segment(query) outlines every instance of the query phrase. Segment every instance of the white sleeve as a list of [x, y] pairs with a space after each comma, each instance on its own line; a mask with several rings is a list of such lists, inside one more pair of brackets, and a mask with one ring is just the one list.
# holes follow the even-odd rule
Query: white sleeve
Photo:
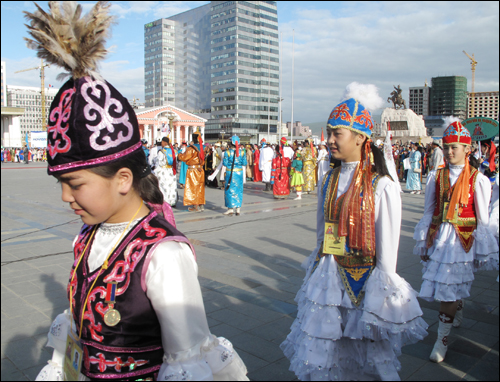
[[436, 193], [435, 195], [436, 188], [435, 184], [436, 178], [436, 171], [431, 171], [428, 176], [427, 180], [427, 184], [425, 190], [425, 200], [424, 215], [414, 229], [414, 233], [413, 237], [417, 242], [414, 248], [413, 253], [420, 256], [426, 254], [426, 240], [429, 227], [431, 223], [433, 214], [435, 209], [436, 201]]
[[212, 174], [209, 178], [214, 179], [215, 179], [215, 178], [223, 166], [223, 164], [222, 159], [219, 164]]
[[386, 273], [395, 273], [396, 271], [401, 225], [402, 213], [402, 205], [400, 192], [395, 182], [388, 177], [383, 177], [379, 182], [375, 194], [375, 227], [377, 268]]
[[159, 151], [157, 154], [156, 158], [156, 162], [159, 167], [162, 167], [166, 165], [167, 163], [167, 158], [164, 152], [163, 151]]
[[477, 227], [474, 233], [475, 261], [475, 266], [476, 270], [498, 270], [498, 243], [493, 232], [490, 227], [489, 222], [489, 207], [491, 196], [491, 183], [487, 177], [479, 173], [476, 180], [474, 198], [477, 222]]
[[223, 378], [227, 380], [239, 380], [246, 378], [246, 368], [229, 341], [221, 337], [217, 338], [210, 333], [207, 321], [200, 287], [197, 277], [197, 265], [193, 254], [188, 244], [171, 241], [162, 243], [155, 249], [146, 273], [146, 292], [158, 317], [161, 327], [161, 334], [164, 353], [164, 361], [159, 371], [158, 380], [163, 380], [172, 375], [188, 375], [190, 380], [211, 380]]

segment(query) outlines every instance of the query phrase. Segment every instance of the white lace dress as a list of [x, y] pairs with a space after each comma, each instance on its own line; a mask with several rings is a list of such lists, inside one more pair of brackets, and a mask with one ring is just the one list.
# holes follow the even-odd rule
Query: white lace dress
[[[427, 334], [427, 325], [422, 316], [416, 293], [407, 282], [396, 273], [396, 269], [401, 223], [401, 199], [399, 190], [394, 182], [387, 177], [382, 177], [375, 191], [376, 266], [364, 287], [365, 296], [358, 308], [354, 305], [346, 292], [334, 257], [329, 255], [322, 257], [314, 273], [312, 268], [324, 236], [323, 186], [318, 189], [317, 236], [317, 247], [302, 265], [307, 270], [304, 282], [296, 297], [298, 312], [287, 339], [280, 345], [291, 364], [290, 368], [300, 380], [399, 380], [400, 363], [397, 358], [401, 353], [401, 347], [422, 340]], [[337, 197], [346, 192], [349, 186], [357, 163], [342, 163]]]
[[[161, 325], [161, 335], [164, 352], [163, 363], [159, 371], [158, 380], [168, 381], [191, 380], [248, 380], [246, 367], [229, 341], [222, 337], [217, 337], [211, 334], [207, 322], [201, 291], [197, 277], [198, 269], [193, 253], [187, 244], [171, 241], [159, 244], [155, 249], [146, 272], [147, 295], [151, 302]], [[38, 375], [37, 380], [62, 380], [62, 365], [67, 334], [71, 319], [68, 309], [56, 318], [48, 334], [48, 345], [54, 348], [53, 358]], [[105, 223], [97, 230], [88, 261], [90, 272], [100, 267], [128, 223], [110, 224]], [[81, 380], [86, 380], [85, 376], [81, 374]], [[129, 229], [133, 229], [133, 223]]]
[[155, 174], [158, 178], [159, 184], [160, 189], [164, 197], [164, 201], [171, 206], [175, 206], [177, 202], [178, 197], [177, 190], [177, 181], [176, 176], [173, 172], [173, 168], [166, 168], [167, 162], [167, 158], [164, 152], [160, 150], [157, 155], [157, 166], [155, 170]]
[[[434, 243], [427, 251], [430, 260], [426, 262], [422, 261], [423, 267], [422, 283], [419, 297], [428, 301], [436, 300], [450, 302], [469, 297], [475, 271], [482, 270], [498, 270], [498, 245], [489, 224], [489, 207], [491, 192], [491, 183], [484, 175], [478, 174], [475, 185], [475, 193], [474, 197], [477, 222], [477, 229], [473, 232], [474, 242], [469, 252], [465, 252], [458, 236], [452, 224], [443, 222], [439, 227]], [[426, 255], [426, 240], [436, 203], [436, 171], [431, 171], [428, 176], [425, 198], [425, 206], [424, 215], [415, 228], [414, 238], [417, 242], [412, 253], [419, 255]], [[450, 165], [450, 187], [455, 184], [464, 167]]]

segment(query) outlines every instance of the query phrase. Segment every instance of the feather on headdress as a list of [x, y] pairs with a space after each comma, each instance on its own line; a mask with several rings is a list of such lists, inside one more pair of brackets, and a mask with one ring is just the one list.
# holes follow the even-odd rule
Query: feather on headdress
[[75, 79], [90, 76], [96, 79], [103, 79], [98, 72], [98, 62], [106, 56], [105, 41], [110, 35], [110, 26], [114, 21], [115, 17], [108, 14], [110, 3], [101, 1], [97, 2], [89, 13], [82, 17], [82, 6], [72, 1], [63, 1], [62, 6], [56, 1], [50, 1], [49, 6], [52, 14], [46, 13], [36, 2], [37, 11], [33, 13], [25, 12], [25, 18], [31, 23], [27, 26], [33, 39], [25, 38], [28, 48], [36, 50], [38, 57], [65, 69], [69, 73], [63, 73], [62, 77], [70, 75]]

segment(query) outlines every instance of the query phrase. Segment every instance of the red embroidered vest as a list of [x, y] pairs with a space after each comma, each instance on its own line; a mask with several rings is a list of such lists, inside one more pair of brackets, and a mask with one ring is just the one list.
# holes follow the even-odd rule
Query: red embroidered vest
[[[90, 287], [99, 273], [100, 268], [90, 273], [87, 263], [92, 244], [91, 242], [77, 270], [72, 283], [73, 301], [73, 315], [78, 333], [83, 313], [82, 345], [84, 352], [82, 366], [82, 373], [92, 379], [134, 380], [151, 378], [155, 379], [163, 361], [164, 353], [161, 340], [161, 326], [151, 303], [146, 294], [145, 276], [153, 249], [161, 242], [172, 240], [187, 243], [192, 247], [188, 240], [168, 222], [154, 211], [139, 222], [122, 240], [110, 258], [108, 268], [102, 272], [89, 295], [86, 307], [82, 309]], [[104, 320], [104, 315], [110, 307], [106, 303], [108, 281], [117, 283], [115, 304], [114, 308], [120, 312], [121, 320], [114, 326], [107, 326]], [[70, 280], [74, 273], [75, 266], [83, 251], [95, 226], [84, 225], [77, 239], [74, 249], [75, 261], [70, 276]], [[68, 297], [70, 292], [70, 285], [68, 285]]]
[[[474, 238], [472, 235], [477, 226], [474, 197], [476, 179], [479, 172], [475, 168], [471, 167], [471, 171], [469, 181], [469, 200], [467, 205], [463, 207], [462, 211], [458, 213], [458, 218], [456, 222], [450, 222], [454, 227], [463, 248], [465, 252], [469, 252], [473, 244]], [[427, 237], [427, 247], [430, 248], [432, 246], [440, 225], [443, 221], [444, 203], [450, 201], [454, 186], [450, 190], [449, 168], [442, 168], [437, 170], [436, 175], [436, 205]]]

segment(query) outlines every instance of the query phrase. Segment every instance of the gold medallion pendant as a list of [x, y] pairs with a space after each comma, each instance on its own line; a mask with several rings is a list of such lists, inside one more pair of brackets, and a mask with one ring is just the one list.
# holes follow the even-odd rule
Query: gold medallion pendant
[[121, 320], [121, 316], [119, 312], [115, 309], [111, 308], [105, 313], [104, 317], [104, 321], [107, 326], [113, 326], [117, 325], [120, 321]]

